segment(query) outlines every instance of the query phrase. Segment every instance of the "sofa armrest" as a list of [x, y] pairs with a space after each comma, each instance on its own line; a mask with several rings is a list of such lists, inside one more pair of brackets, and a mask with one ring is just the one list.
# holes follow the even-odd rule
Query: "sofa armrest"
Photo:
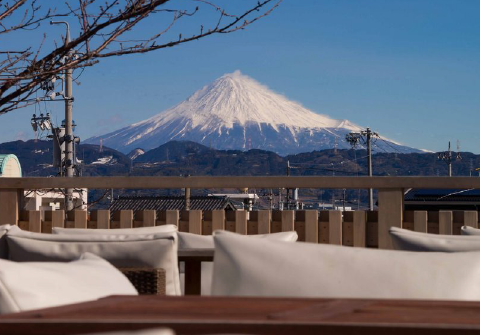
[[156, 268], [118, 268], [129, 280], [141, 295], [166, 295], [166, 273], [164, 269]]

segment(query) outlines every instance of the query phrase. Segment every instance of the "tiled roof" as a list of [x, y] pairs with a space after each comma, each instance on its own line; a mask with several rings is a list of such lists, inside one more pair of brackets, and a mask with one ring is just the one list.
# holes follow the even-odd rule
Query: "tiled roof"
[[[110, 211], [127, 210], [132, 210], [136, 211], [147, 210], [155, 210], [159, 211], [172, 210], [185, 210], [185, 197], [181, 196], [166, 196], [164, 197], [120, 197], [112, 202], [110, 206]], [[228, 197], [202, 196], [192, 196], [190, 199], [190, 210], [201, 210], [206, 211], [228, 209], [235, 209], [235, 207]]]
[[406, 193], [404, 198], [405, 202], [416, 202], [420, 201], [427, 202], [448, 202], [452, 201], [459, 202], [480, 202], [480, 190], [478, 189], [469, 190], [461, 189], [412, 189]]

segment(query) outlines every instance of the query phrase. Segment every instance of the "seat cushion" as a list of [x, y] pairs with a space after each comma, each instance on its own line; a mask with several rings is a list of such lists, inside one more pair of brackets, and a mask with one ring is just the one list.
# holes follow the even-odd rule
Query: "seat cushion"
[[56, 235], [35, 233], [23, 231], [14, 225], [7, 233], [7, 240], [9, 252], [9, 259], [18, 262], [34, 262], [69, 261], [75, 259], [84, 252], [90, 252], [105, 259], [117, 267], [138, 267], [161, 268], [166, 271], [166, 294], [171, 295], [181, 295], [178, 269], [177, 238], [176, 232], [151, 234], [99, 235]]
[[[178, 233], [179, 241], [179, 250], [188, 249], [214, 249], [214, 241], [212, 235], [202, 235], [180, 232]], [[213, 264], [212, 262], [202, 262], [201, 269], [201, 295], [211, 295]], [[248, 235], [248, 237], [257, 238], [263, 238], [282, 241], [296, 242], [298, 238], [298, 234], [294, 231], [289, 232], [284, 232], [268, 234]], [[184, 273], [184, 265], [182, 261], [180, 264], [180, 284], [182, 289], [182, 293], [184, 293], [185, 282]], [[213, 233], [217, 233], [222, 231], [217, 231]]]
[[[182, 232], [178, 232], [179, 245], [179, 249], [214, 249], [214, 242], [213, 235], [201, 235], [189, 233]], [[298, 235], [296, 231], [291, 231], [287, 232], [283, 232], [267, 234], [246, 235], [252, 238], [269, 239], [281, 241], [294, 242], [298, 240]], [[218, 230], [213, 233], [215, 234], [220, 233], [224, 231]]]
[[415, 251], [447, 252], [480, 251], [480, 236], [443, 235], [422, 233], [412, 231], [395, 227], [389, 228], [392, 238], [395, 250]]
[[7, 244], [5, 236], [7, 232], [10, 228], [11, 227], [10, 224], [5, 224], [7, 225], [0, 225], [0, 259], [8, 259], [8, 251]]
[[480, 300], [480, 252], [468, 253], [433, 253], [367, 249], [307, 243], [289, 243], [278, 241], [253, 239], [225, 233], [214, 235], [215, 245], [215, 255], [212, 294], [218, 296], [306, 297], [337, 298], [455, 300]]
[[85, 253], [76, 260], [67, 263], [51, 262], [30, 262], [20, 263], [7, 260], [0, 260], [0, 314], [3, 314], [70, 304], [94, 300], [111, 295], [137, 295], [138, 293], [125, 276], [113, 266], [101, 258], [92, 254]]
[[461, 235], [480, 235], [480, 229], [475, 228], [468, 226], [462, 226], [461, 229]]
[[144, 234], [168, 233], [177, 231], [177, 225], [159, 225], [161, 226], [145, 227], [134, 228], [126, 229], [88, 229], [68, 228], [52, 227], [52, 234], [64, 235], [66, 234], [69, 235], [113, 235]]

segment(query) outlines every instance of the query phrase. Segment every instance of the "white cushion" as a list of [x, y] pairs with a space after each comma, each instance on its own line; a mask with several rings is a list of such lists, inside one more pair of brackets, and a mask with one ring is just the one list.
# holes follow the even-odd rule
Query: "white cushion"
[[7, 232], [11, 227], [11, 225], [10, 224], [6, 224], [4, 225], [0, 225], [0, 259], [7, 259], [8, 257], [8, 251], [7, 244], [5, 236]]
[[96, 255], [85, 253], [77, 260], [66, 263], [43, 262], [39, 263], [19, 263], [6, 260], [0, 260], [0, 314], [16, 312], [57, 306], [94, 300], [111, 295], [138, 295], [137, 291], [123, 274], [106, 261]]
[[[214, 242], [213, 235], [201, 235], [189, 233], [182, 232], [178, 232], [179, 249], [214, 249]], [[246, 235], [246, 236], [254, 238], [261, 238], [281, 241], [294, 242], [298, 240], [298, 235], [296, 231], [289, 231], [287, 232], [281, 232], [268, 234], [264, 234]], [[213, 233], [215, 234], [220, 233], [224, 231], [218, 230]]]
[[[178, 233], [179, 243], [179, 250], [188, 249], [214, 249], [214, 241], [212, 235], [202, 235], [180, 232]], [[211, 295], [213, 264], [212, 262], [202, 262], [201, 269], [201, 295]], [[298, 235], [294, 230], [289, 232], [284, 232], [267, 234], [247, 235], [248, 237], [269, 239], [281, 241], [294, 242], [298, 240]], [[184, 293], [184, 265], [181, 261], [180, 268], [180, 284], [182, 289], [182, 293]], [[216, 231], [215, 234], [222, 231]]]
[[146, 227], [142, 227], [126, 229], [88, 229], [68, 228], [52, 227], [52, 234], [65, 235], [116, 235], [141, 234], [151, 234], [162, 233], [177, 232], [177, 225], [159, 225], [161, 226]]
[[448, 252], [480, 251], [480, 236], [443, 235], [422, 233], [394, 227], [390, 228], [390, 233], [392, 237], [394, 247], [396, 250], [415, 251], [425, 251]]
[[32, 261], [69, 261], [74, 259], [84, 252], [90, 252], [104, 258], [117, 267], [140, 267], [161, 268], [166, 271], [166, 294], [171, 295], [181, 295], [178, 269], [177, 238], [176, 232], [151, 234], [99, 235], [57, 235], [26, 232], [15, 226], [7, 232], [7, 240], [10, 260], [21, 262]]
[[461, 229], [461, 235], [480, 235], [480, 229], [475, 228], [468, 226], [462, 226]]
[[257, 296], [280, 297], [300, 297], [386, 299], [480, 300], [480, 252], [472, 253], [433, 253], [367, 249], [306, 243], [289, 243], [277, 241], [252, 239], [232, 234], [223, 233], [214, 235], [215, 245], [215, 255], [212, 294], [218, 296]]

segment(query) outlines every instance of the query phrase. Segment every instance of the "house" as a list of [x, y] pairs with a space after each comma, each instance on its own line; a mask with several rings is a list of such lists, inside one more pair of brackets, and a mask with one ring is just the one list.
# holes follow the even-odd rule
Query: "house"
[[[25, 210], [49, 210], [64, 209], [64, 193], [57, 190], [25, 190]], [[16, 156], [12, 154], [0, 154], [0, 177], [22, 177], [22, 171], [20, 162]], [[86, 209], [87, 199], [87, 189], [81, 189], [81, 192], [74, 192], [73, 195], [74, 207], [77, 209]]]
[[[118, 198], [113, 200], [109, 207], [110, 211], [128, 210], [132, 210], [135, 212], [145, 210], [154, 210], [158, 211], [175, 210], [185, 210], [185, 196], [121, 196]], [[204, 211], [221, 210], [237, 210], [236, 204], [228, 197], [224, 196], [190, 196], [190, 210], [200, 210]]]
[[480, 189], [410, 189], [405, 193], [404, 202], [405, 210], [425, 210], [429, 211], [448, 210], [480, 210]]

